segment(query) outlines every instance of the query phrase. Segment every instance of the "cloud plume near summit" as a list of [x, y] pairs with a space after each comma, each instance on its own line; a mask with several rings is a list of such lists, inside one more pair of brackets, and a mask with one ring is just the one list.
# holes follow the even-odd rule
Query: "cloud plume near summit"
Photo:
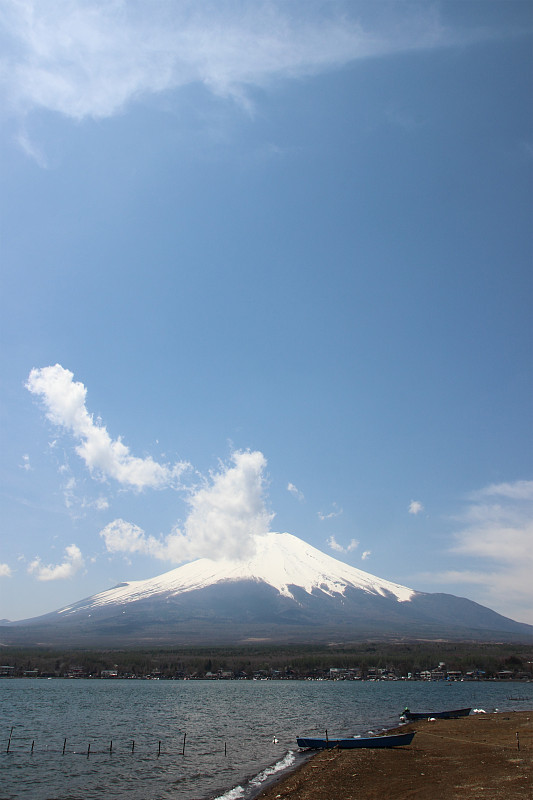
[[138, 553], [175, 563], [202, 557], [240, 559], [254, 554], [256, 537], [267, 534], [273, 516], [266, 509], [264, 472], [266, 460], [261, 452], [233, 452], [230, 464], [221, 464], [218, 472], [211, 474], [201, 487], [190, 492], [187, 500], [190, 510], [182, 529], [176, 528], [164, 538], [147, 535], [140, 527], [118, 518], [107, 525], [100, 533], [109, 552]]

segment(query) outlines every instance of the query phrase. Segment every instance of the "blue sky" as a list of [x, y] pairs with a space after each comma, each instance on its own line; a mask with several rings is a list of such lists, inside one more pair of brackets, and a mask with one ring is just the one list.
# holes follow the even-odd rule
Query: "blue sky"
[[420, 590], [464, 595], [515, 619], [533, 623], [532, 298], [533, 22], [530, 2], [177, 2], [4, 1], [0, 13], [1, 70], [1, 485], [0, 618], [18, 619], [45, 613], [126, 580], [150, 577], [197, 557], [248, 553], [254, 534], [285, 530], [361, 569]]

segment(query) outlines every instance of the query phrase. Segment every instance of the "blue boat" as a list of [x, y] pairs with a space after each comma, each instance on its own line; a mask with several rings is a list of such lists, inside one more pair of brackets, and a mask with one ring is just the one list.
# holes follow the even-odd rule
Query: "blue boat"
[[454, 719], [467, 716], [470, 714], [471, 708], [465, 708], [453, 710], [448, 710], [437, 712], [412, 712], [406, 707], [400, 716], [407, 721], [411, 721], [427, 719]]
[[333, 737], [319, 738], [301, 737], [297, 737], [297, 743], [300, 748], [316, 749], [331, 749], [335, 748], [344, 749], [367, 748], [379, 748], [403, 746], [411, 744], [415, 732], [407, 733], [367, 737], [353, 737], [349, 738]]

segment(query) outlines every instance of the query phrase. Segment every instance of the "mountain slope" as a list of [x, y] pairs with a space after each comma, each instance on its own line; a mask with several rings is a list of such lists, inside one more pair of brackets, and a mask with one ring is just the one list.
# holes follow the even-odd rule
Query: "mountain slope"
[[276, 642], [318, 642], [367, 638], [440, 638], [533, 641], [533, 627], [512, 621], [467, 599], [444, 594], [421, 593], [354, 568], [327, 555], [290, 534], [271, 533], [257, 539], [256, 553], [251, 557], [240, 561], [201, 559], [150, 579], [124, 583], [52, 613], [1, 628], [2, 643], [93, 645], [198, 644], [230, 643], [234, 644], [261, 639]]

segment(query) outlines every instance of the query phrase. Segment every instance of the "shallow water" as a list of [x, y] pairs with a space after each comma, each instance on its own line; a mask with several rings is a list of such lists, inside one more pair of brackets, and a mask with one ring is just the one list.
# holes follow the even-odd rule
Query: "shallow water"
[[414, 710], [468, 707], [486, 710], [521, 710], [533, 707], [533, 684], [484, 682], [473, 683], [281, 681], [187, 681], [4, 679], [0, 681], [0, 800], [123, 800], [182, 800], [250, 797], [278, 769], [285, 769], [302, 757], [295, 744], [297, 734], [361, 734], [394, 726], [405, 704]]

